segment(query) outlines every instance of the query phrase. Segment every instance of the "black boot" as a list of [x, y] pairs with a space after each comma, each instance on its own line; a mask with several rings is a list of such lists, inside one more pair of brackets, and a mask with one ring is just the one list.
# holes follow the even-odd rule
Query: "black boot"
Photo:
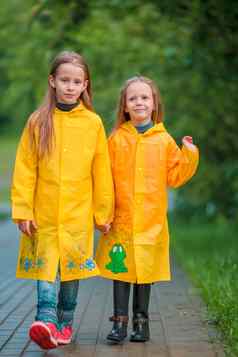
[[111, 332], [108, 334], [107, 339], [115, 343], [119, 343], [123, 341], [127, 336], [128, 314], [128, 308], [130, 289], [130, 283], [123, 282], [119, 281], [113, 281], [113, 294], [114, 312], [114, 316], [110, 317], [110, 321], [113, 321], [113, 326]]
[[149, 323], [149, 319], [144, 317], [143, 314], [138, 313], [133, 319], [133, 330], [131, 334], [130, 341], [133, 342], [145, 342], [149, 340], [150, 338]]
[[145, 342], [150, 339], [149, 320], [148, 312], [150, 296], [151, 286], [150, 284], [135, 284], [133, 292], [133, 330], [129, 341], [136, 342]]
[[111, 331], [108, 335], [107, 338], [109, 341], [113, 341], [115, 343], [119, 343], [123, 341], [127, 336], [127, 330], [128, 320], [128, 316], [111, 316], [109, 320], [114, 322], [113, 325], [113, 327]]

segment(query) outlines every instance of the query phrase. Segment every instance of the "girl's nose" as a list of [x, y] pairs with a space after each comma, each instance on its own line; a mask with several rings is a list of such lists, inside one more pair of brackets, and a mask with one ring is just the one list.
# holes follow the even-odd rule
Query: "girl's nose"
[[71, 90], [69, 91], [73, 90], [73, 83], [68, 83], [68, 90]]

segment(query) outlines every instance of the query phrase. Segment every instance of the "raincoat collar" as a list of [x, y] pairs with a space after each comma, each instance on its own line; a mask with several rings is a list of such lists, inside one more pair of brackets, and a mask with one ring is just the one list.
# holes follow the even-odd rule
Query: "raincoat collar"
[[59, 109], [56, 107], [54, 112], [58, 114], [62, 114], [69, 113], [67, 114], [73, 113], [78, 111], [82, 111], [87, 110], [87, 109], [83, 103], [81, 101], [78, 105], [71, 110], [69, 111], [63, 111]]
[[153, 134], [151, 133], [166, 132], [166, 130], [162, 122], [153, 125], [153, 127], [149, 129], [144, 133], [138, 133], [136, 129], [132, 124], [131, 121], [128, 121], [121, 124], [120, 128], [129, 132], [132, 134], [138, 135], [142, 135], [144, 136]]
[[79, 102], [74, 103], [72, 104], [68, 104], [60, 102], [57, 102], [56, 105], [57, 108], [61, 110], [66, 112], [70, 111], [75, 108], [75, 107], [79, 105]]

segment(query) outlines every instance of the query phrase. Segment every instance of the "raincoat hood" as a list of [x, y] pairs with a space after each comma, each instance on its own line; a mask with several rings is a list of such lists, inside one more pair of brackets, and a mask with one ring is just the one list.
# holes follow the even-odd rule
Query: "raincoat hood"
[[61, 110], [60, 108], [56, 107], [55, 106], [54, 113], [55, 114], [60, 115], [69, 114], [69, 115], [73, 113], [73, 114], [78, 113], [78, 114], [84, 112], [88, 111], [92, 113], [92, 114], [96, 114], [94, 112], [89, 110], [81, 100], [77, 105], [70, 110], [68, 111]]
[[[166, 132], [166, 130], [163, 123], [161, 122], [153, 125], [153, 127], [148, 130], [144, 133], [142, 135], [146, 136], [151, 135], [157, 133]], [[136, 129], [132, 123], [130, 122], [132, 121], [128, 121], [124, 123], [119, 127], [119, 129], [124, 130], [131, 133], [132, 134], [136, 134], [138, 133]]]

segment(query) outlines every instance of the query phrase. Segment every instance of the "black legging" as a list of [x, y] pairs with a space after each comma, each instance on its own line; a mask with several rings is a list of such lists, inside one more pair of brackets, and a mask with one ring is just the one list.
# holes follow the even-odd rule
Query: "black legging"
[[[128, 310], [130, 291], [130, 283], [126, 282], [119, 281], [113, 280], [113, 289], [114, 311], [114, 316], [128, 316]], [[151, 284], [133, 284], [133, 314], [135, 317], [138, 313], [143, 314], [143, 316], [147, 318], [148, 316], [149, 302], [150, 298]]]

